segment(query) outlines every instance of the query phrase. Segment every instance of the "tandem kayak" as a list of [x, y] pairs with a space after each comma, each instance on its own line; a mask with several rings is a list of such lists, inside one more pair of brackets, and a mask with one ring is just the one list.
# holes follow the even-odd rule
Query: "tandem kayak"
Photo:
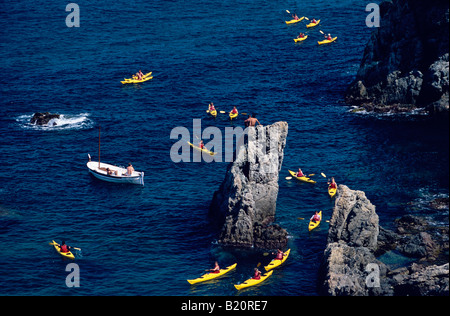
[[285, 253], [284, 251], [284, 255], [282, 260], [277, 259], [273, 259], [268, 265], [264, 267], [266, 271], [272, 270], [273, 269], [279, 266], [285, 262], [288, 257], [290, 253], [290, 249], [288, 249]]
[[262, 275], [261, 275], [260, 279], [255, 279], [251, 278], [240, 284], [236, 285], [234, 285], [237, 290], [241, 290], [241, 289], [253, 286], [258, 284], [262, 282], [272, 275], [273, 271], [270, 271], [266, 273]]
[[307, 35], [302, 38], [295, 38], [294, 41], [296, 42], [300, 42], [305, 40], [309, 37]]
[[187, 280], [190, 284], [194, 284], [211, 280], [219, 277], [222, 276], [227, 273], [236, 268], [237, 264], [237, 263], [234, 264], [224, 269], [220, 269], [218, 273], [207, 273], [200, 277], [195, 279]]
[[287, 21], [284, 22], [287, 24], [294, 24], [299, 22], [303, 20], [305, 17], [302, 17], [298, 19], [299, 20], [294, 19]]
[[331, 188], [329, 185], [328, 189], [328, 193], [332, 199], [334, 197], [337, 191], [337, 189], [335, 188]]
[[229, 114], [230, 120], [231, 120], [237, 117], [238, 115], [238, 113], [233, 114], [231, 111]]
[[209, 149], [203, 148], [203, 149], [189, 142], [188, 143], [189, 145], [195, 149], [199, 151], [201, 151], [206, 153], [212, 156], [215, 155], [217, 154], [213, 152], [208, 150]]
[[308, 226], [308, 230], [311, 231], [317, 227], [320, 223], [322, 219], [322, 211], [319, 212], [319, 213], [321, 220], [317, 222], [311, 221], [311, 219]]
[[306, 25], [307, 28], [310, 28], [315, 26], [319, 24], [320, 22], [320, 20], [317, 20], [316, 23], [312, 23], [312, 22]]
[[307, 177], [297, 177], [296, 175], [297, 173], [293, 171], [289, 170], [288, 170], [289, 172], [292, 176], [293, 177], [299, 180], [300, 181], [309, 183], [313, 183], [313, 184], [317, 182]]
[[328, 40], [318, 41], [318, 43], [319, 45], [326, 44], [334, 42], [337, 38], [338, 37], [335, 37], [330, 40]]
[[151, 76], [152, 72], [148, 72], [150, 73], [145, 74], [142, 80], [135, 79], [131, 78], [126, 78], [122, 81], [120, 82], [123, 84], [134, 83], [138, 83], [147, 81], [153, 78], [153, 76]]
[[60, 249], [60, 245], [53, 240], [52, 239], [53, 245], [54, 247], [57, 252], [62, 256], [69, 259], [75, 259], [75, 256], [70, 251], [66, 253], [61, 252]]

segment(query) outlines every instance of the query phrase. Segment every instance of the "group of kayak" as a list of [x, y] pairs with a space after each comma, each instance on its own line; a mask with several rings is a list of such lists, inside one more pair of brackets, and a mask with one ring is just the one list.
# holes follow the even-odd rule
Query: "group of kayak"
[[[297, 172], [296, 172], [289, 170], [290, 175], [300, 181], [313, 184], [317, 182], [308, 177], [315, 175], [313, 174], [309, 174], [311, 175], [306, 176], [301, 169], [300, 167]], [[310, 219], [308, 227], [308, 230], [311, 231], [317, 227], [318, 227], [322, 219], [322, 211], [316, 211], [315, 213]], [[337, 189], [337, 184], [335, 181], [334, 177], [330, 177], [332, 178], [327, 182], [328, 186], [328, 193], [330, 197], [331, 198], [332, 198], [336, 195]], [[323, 173], [322, 174], [323, 177], [326, 177]]]
[[[218, 112], [213, 103], [212, 102], [208, 105], [208, 109], [206, 112], [215, 118], [218, 114]], [[229, 115], [230, 120], [232, 120], [236, 118], [239, 114], [238, 110], [237, 109], [235, 105], [232, 110], [228, 113]], [[225, 111], [221, 111], [221, 113], [226, 113]]]
[[[254, 273], [252, 277], [243, 282], [239, 284], [235, 284], [234, 287], [239, 290], [256, 285], [261, 283], [273, 274], [273, 270], [281, 265], [285, 262], [288, 257], [290, 253], [290, 249], [284, 252], [278, 249], [275, 255], [275, 257], [269, 264], [265, 266], [266, 273], [262, 274], [262, 272], [258, 269], [260, 262], [254, 270]], [[208, 269], [209, 273], [205, 274], [198, 278], [194, 279], [186, 280], [191, 284], [195, 284], [215, 279], [231, 271], [236, 268], [237, 264], [236, 263], [221, 270], [217, 260], [213, 269]]]
[[[331, 34], [325, 35], [322, 31], [318, 31], [324, 35], [324, 40], [318, 42], [319, 45], [326, 44], [333, 42], [338, 38], [336, 37], [332, 37]], [[305, 19], [309, 21], [309, 20], [306, 16], [300, 17], [299, 18], [297, 14], [293, 14], [291, 20], [287, 21], [284, 22], [287, 24], [294, 24], [299, 22]], [[309, 36], [301, 32], [294, 40], [296, 42], [301, 42], [307, 39], [308, 37]], [[308, 28], [312, 28], [316, 26], [320, 23], [320, 19], [316, 20], [314, 17], [306, 26]], [[286, 12], [290, 13], [287, 9]]]

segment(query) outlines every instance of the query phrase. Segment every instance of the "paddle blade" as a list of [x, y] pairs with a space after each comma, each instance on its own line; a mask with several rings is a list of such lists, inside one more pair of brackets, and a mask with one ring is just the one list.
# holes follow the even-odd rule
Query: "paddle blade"
[[290, 11], [288, 10], [285, 11], [289, 14], [290, 14]]
[[293, 178], [289, 176], [284, 179], [288, 180], [291, 180]]
[[325, 178], [326, 178], [326, 175], [323, 173], [320, 174]]

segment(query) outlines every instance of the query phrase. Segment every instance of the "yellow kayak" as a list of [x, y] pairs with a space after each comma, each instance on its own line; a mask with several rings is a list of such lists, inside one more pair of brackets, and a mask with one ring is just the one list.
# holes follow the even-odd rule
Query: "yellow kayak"
[[284, 255], [282, 260], [274, 259], [266, 266], [265, 265], [265, 270], [268, 271], [273, 269], [279, 266], [285, 262], [288, 257], [290, 253], [290, 249], [288, 249], [285, 253], [284, 251]]
[[320, 22], [320, 20], [317, 20], [316, 23], [312, 23], [312, 22], [306, 25], [308, 29], [309, 28], [313, 27], [319, 24]]
[[217, 115], [217, 110], [212, 111], [208, 110], [206, 112], [214, 117], [218, 116]]
[[328, 192], [331, 198], [333, 198], [335, 195], [337, 191], [337, 189], [335, 188], [331, 188], [329, 185], [328, 190]]
[[302, 38], [295, 38], [294, 41], [296, 42], [300, 42], [306, 40], [308, 36], [307, 35]]
[[62, 256], [69, 259], [75, 259], [75, 256], [70, 251], [66, 253], [61, 252], [60, 249], [60, 245], [53, 240], [52, 239], [53, 245], [54, 247], [57, 252]]
[[262, 275], [261, 276], [259, 280], [251, 278], [240, 284], [236, 285], [234, 285], [237, 290], [241, 290], [241, 289], [253, 286], [258, 284], [262, 282], [272, 275], [273, 271], [270, 271]]
[[235, 268], [236, 268], [237, 264], [237, 263], [234, 264], [224, 269], [220, 269], [218, 273], [208, 273], [196, 279], [187, 280], [190, 284], [194, 284], [198, 283], [203, 282], [217, 278], [229, 272]]
[[217, 154], [213, 152], [208, 150], [209, 149], [203, 148], [203, 149], [189, 142], [187, 143], [195, 149], [199, 151], [202, 151], [211, 155], [212, 156]]
[[289, 25], [290, 24], [294, 24], [299, 22], [303, 20], [305, 17], [302, 17], [297, 20], [294, 19], [287, 21], [284, 22]]
[[320, 218], [321, 220], [317, 222], [311, 221], [311, 219], [308, 226], [308, 230], [311, 231], [317, 227], [320, 223], [322, 219], [322, 211], [319, 212]]
[[292, 176], [293, 177], [299, 180], [300, 181], [309, 183], [313, 183], [313, 184], [317, 182], [307, 177], [297, 177], [297, 173], [293, 171], [289, 170], [288, 170], [289, 172]]
[[238, 113], [233, 114], [231, 111], [229, 114], [230, 120], [231, 120], [237, 117], [238, 115]]
[[121, 81], [122, 84], [134, 83], [138, 83], [147, 81], [153, 78], [153, 76], [151, 76], [152, 72], [148, 72], [150, 73], [145, 74], [142, 80], [140, 80], [132, 78], [125, 78], [124, 81]]
[[318, 43], [319, 45], [326, 44], [334, 42], [337, 38], [338, 37], [335, 37], [330, 40], [328, 40], [318, 41]]

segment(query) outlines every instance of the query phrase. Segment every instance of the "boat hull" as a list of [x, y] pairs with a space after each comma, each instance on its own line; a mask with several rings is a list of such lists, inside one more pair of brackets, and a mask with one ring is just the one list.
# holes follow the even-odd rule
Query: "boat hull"
[[[135, 184], [140, 185], [144, 185], [144, 172], [134, 171], [132, 175], [128, 176], [124, 175], [127, 171], [126, 169], [116, 166], [104, 163], [100, 163], [100, 168], [99, 163], [94, 161], [87, 162], [88, 169], [91, 174], [98, 179], [109, 182], [116, 183]], [[106, 168], [108, 168], [114, 172], [117, 173], [112, 175], [107, 174]]]

